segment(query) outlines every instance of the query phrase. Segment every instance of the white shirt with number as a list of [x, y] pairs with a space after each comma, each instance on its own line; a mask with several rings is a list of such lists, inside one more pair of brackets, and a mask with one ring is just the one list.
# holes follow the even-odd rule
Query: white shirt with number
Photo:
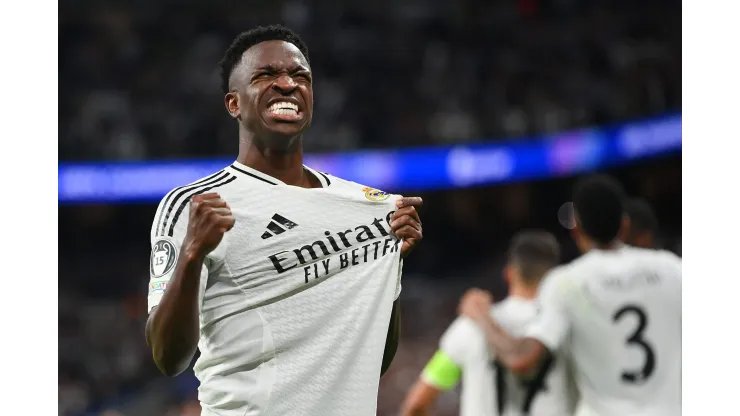
[[151, 276], [148, 301], [150, 311], [158, 305], [174, 272], [177, 256], [187, 230], [190, 197], [216, 191], [230, 206], [236, 222], [215, 251], [207, 257], [200, 279], [200, 356], [193, 370], [200, 381], [199, 395], [204, 415], [235, 416], [270, 415], [375, 415], [381, 364], [393, 302], [400, 295], [401, 243], [390, 234], [389, 220], [398, 197], [308, 169], [321, 181], [323, 188], [307, 189], [288, 185], [238, 162], [215, 174], [187, 186], [177, 188], [164, 197], [157, 210], [151, 232]]
[[571, 359], [582, 400], [578, 414], [584, 416], [679, 416], [681, 412], [681, 259], [669, 252], [622, 246], [614, 250], [592, 250], [569, 264], [555, 269], [545, 278], [538, 296], [540, 311], [537, 321], [527, 330], [527, 335], [539, 340], [550, 349], [567, 348], [571, 353]]
[[[483, 333], [474, 322], [465, 317], [458, 317], [441, 338], [440, 347], [462, 370], [461, 406], [460, 416], [571, 416], [574, 411], [576, 396], [565, 362], [557, 355], [538, 377], [526, 381], [518, 378], [496, 363], [494, 355], [488, 347]], [[509, 297], [491, 308], [490, 314], [500, 325], [513, 334], [522, 334], [526, 327], [536, 317], [536, 305], [535, 301], [514, 297]]]

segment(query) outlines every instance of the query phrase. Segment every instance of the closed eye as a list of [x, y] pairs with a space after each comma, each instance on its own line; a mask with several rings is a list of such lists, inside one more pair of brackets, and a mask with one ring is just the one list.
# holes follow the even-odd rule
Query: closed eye
[[261, 72], [256, 74], [255, 74], [252, 79], [255, 80], [259, 79], [263, 79], [271, 76], [271, 74], [267, 72]]
[[306, 81], [310, 83], [311, 81], [311, 77], [309, 74], [305, 73], [297, 73], [299, 74], [295, 74], [294, 77], [305, 80]]

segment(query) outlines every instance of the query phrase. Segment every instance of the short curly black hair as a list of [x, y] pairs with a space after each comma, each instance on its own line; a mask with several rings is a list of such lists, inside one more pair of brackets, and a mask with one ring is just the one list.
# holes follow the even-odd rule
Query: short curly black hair
[[219, 64], [221, 69], [221, 87], [224, 94], [229, 93], [229, 81], [231, 74], [236, 66], [240, 61], [244, 52], [253, 46], [262, 42], [273, 40], [281, 40], [295, 45], [301, 52], [304, 56], [306, 60], [310, 65], [310, 61], [307, 47], [299, 35], [290, 29], [281, 25], [258, 26], [250, 30], [243, 32], [237, 36], [226, 51], [222, 59]]
[[616, 179], [606, 175], [592, 175], [581, 180], [574, 186], [573, 198], [574, 210], [584, 233], [599, 244], [608, 244], [616, 239], [620, 230], [624, 214], [625, 194], [623, 187]]
[[655, 213], [649, 203], [645, 199], [639, 198], [629, 198], [625, 205], [625, 211], [629, 217], [631, 222], [631, 230], [636, 233], [645, 232], [653, 233], [657, 231], [658, 225], [658, 221]]

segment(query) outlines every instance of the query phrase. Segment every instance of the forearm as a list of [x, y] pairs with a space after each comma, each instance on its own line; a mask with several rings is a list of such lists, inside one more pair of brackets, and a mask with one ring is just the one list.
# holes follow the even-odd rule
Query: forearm
[[425, 416], [430, 413], [437, 399], [441, 393], [441, 391], [419, 380], [412, 387], [401, 406], [400, 416]]
[[146, 331], [147, 342], [157, 366], [165, 375], [174, 376], [183, 372], [188, 366], [196, 351], [199, 335], [199, 318], [198, 297], [200, 282], [200, 276], [204, 260], [196, 256], [190, 255], [184, 246], [176, 266], [175, 271], [159, 304], [152, 312], [147, 322]]
[[515, 372], [521, 373], [529, 371], [536, 365], [540, 358], [541, 352], [538, 342], [532, 339], [514, 337], [502, 328], [489, 316], [477, 318], [476, 322], [483, 331], [488, 345], [494, 351], [497, 361], [501, 362], [504, 366]]
[[394, 301], [384, 350], [381, 369], [381, 376], [387, 371], [391, 364], [396, 353], [400, 338], [400, 298]]
[[429, 409], [425, 407], [419, 406], [416, 407], [412, 406], [410, 407], [406, 407], [402, 409], [401, 416], [425, 416], [429, 415]]

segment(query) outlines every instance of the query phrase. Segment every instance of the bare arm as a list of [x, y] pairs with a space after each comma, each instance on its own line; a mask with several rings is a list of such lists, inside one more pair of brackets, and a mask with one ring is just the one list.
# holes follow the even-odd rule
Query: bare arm
[[188, 252], [184, 246], [178, 259], [174, 274], [168, 285], [158, 306], [152, 310], [146, 325], [146, 339], [156, 364], [162, 373], [168, 376], [177, 376], [186, 370], [196, 351], [199, 336], [198, 305], [198, 293], [201, 271], [203, 267], [203, 258]]
[[400, 338], [400, 323], [401, 319], [400, 308], [400, 298], [394, 301], [387, 335], [381, 369], [381, 376], [387, 371], [391, 364], [396, 353]]
[[[416, 245], [423, 237], [420, 217], [415, 207], [420, 207], [423, 203], [422, 199], [418, 197], [401, 197], [396, 203], [397, 210], [391, 215], [390, 222], [391, 231], [395, 236], [403, 241], [401, 249], [401, 259], [407, 257]], [[393, 305], [386, 341], [381, 370], [381, 376], [385, 373], [390, 366], [397, 350], [400, 337], [400, 299], [396, 298]]]
[[478, 289], [471, 289], [462, 298], [459, 309], [459, 313], [473, 320], [478, 327], [483, 331], [487, 345], [494, 351], [497, 361], [515, 373], [526, 374], [535, 369], [538, 365], [548, 354], [547, 348], [538, 340], [531, 338], [518, 338], [511, 335], [499, 325], [489, 314], [492, 299], [489, 293]]
[[[226, 202], [216, 192], [194, 196], [190, 201], [187, 229], [181, 245], [174, 270], [163, 277], [166, 282], [166, 287], [160, 298], [154, 300], [156, 308], [152, 309], [146, 325], [146, 340], [158, 368], [167, 376], [176, 376], [186, 370], [196, 351], [199, 337], [199, 291], [202, 274], [205, 270], [204, 264], [206, 256], [220, 244], [225, 233], [233, 227], [235, 221]], [[171, 237], [155, 237], [153, 248], [161, 241], [166, 244], [170, 238], [169, 246], [174, 250]], [[152, 275], [155, 279], [160, 276]]]
[[487, 343], [494, 351], [498, 361], [515, 373], [524, 374], [528, 373], [535, 369], [538, 365], [547, 356], [548, 352], [547, 348], [539, 341], [532, 338], [520, 338], [514, 337], [508, 333], [495, 322], [491, 317], [486, 314], [485, 316], [476, 317], [475, 320], [478, 325], [484, 332]]
[[402, 405], [401, 412], [401, 416], [424, 416], [428, 415], [432, 407], [442, 392], [438, 389], [426, 383], [422, 380], [417, 380], [407, 395]]

